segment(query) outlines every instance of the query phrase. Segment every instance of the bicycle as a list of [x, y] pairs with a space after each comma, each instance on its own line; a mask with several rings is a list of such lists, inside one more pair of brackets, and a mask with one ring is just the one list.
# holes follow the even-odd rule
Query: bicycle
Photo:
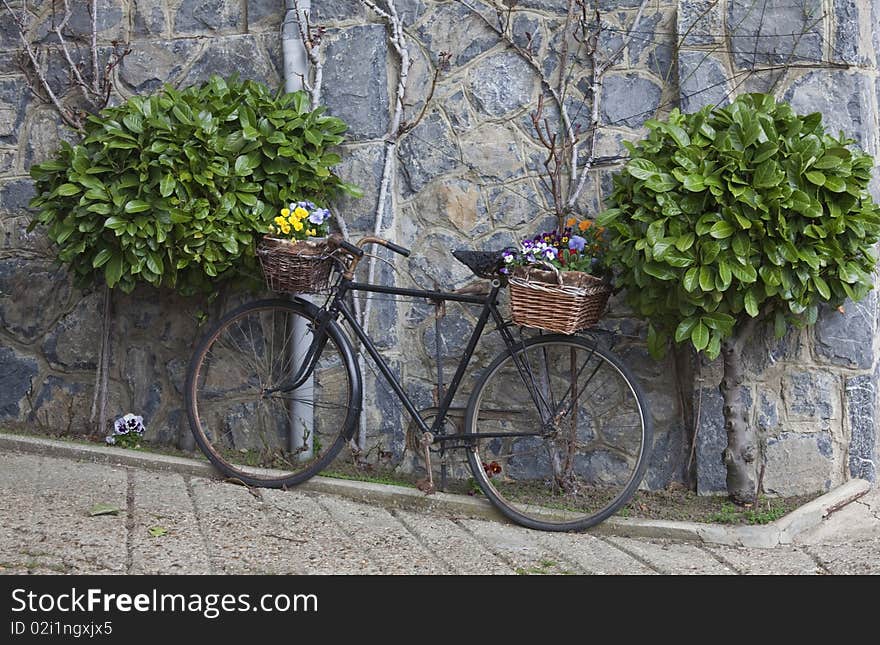
[[[338, 269], [321, 307], [300, 297], [251, 301], [226, 314], [201, 340], [191, 360], [186, 381], [186, 407], [192, 431], [201, 450], [221, 472], [250, 486], [285, 488], [300, 484], [326, 467], [353, 436], [361, 409], [363, 382], [354, 347], [339, 321], [345, 322], [419, 429], [428, 475], [428, 493], [433, 487], [430, 450], [465, 450], [470, 474], [488, 499], [510, 520], [531, 528], [554, 531], [579, 531], [607, 519], [632, 497], [645, 474], [651, 449], [652, 426], [643, 391], [624, 363], [592, 338], [580, 335], [542, 334], [518, 341], [499, 308], [498, 296], [506, 283], [499, 252], [453, 252], [476, 276], [490, 280], [488, 292], [415, 289], [355, 282], [354, 273], [367, 245], [380, 245], [406, 257], [411, 251], [382, 238], [364, 237], [356, 245], [337, 237], [333, 254]], [[483, 307], [461, 359], [429, 425], [354, 314], [347, 297], [355, 291]], [[467, 403], [463, 426], [451, 432], [446, 421], [477, 344], [491, 320], [506, 346], [479, 377]]]

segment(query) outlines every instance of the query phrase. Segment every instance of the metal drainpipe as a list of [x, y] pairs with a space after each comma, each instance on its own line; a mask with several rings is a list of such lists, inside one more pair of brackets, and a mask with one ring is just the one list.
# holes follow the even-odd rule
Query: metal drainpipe
[[[282, 29], [282, 49], [284, 84], [286, 93], [303, 89], [303, 79], [308, 73], [308, 57], [300, 37], [298, 24], [299, 18], [293, 0], [286, 0], [286, 12]], [[289, 438], [291, 452], [301, 449], [305, 436], [308, 449], [301, 452], [301, 459], [308, 460], [311, 456], [311, 450], [313, 443], [314, 407], [302, 401], [311, 401], [314, 391], [314, 382], [312, 376], [295, 392], [296, 400], [291, 402], [289, 411], [291, 428]], [[308, 347], [306, 343], [291, 342], [291, 368], [294, 372], [302, 362]], [[294, 339], [307, 338], [308, 332], [305, 320], [296, 316], [292, 332]], [[310, 11], [311, 0], [298, 0], [300, 12]]]

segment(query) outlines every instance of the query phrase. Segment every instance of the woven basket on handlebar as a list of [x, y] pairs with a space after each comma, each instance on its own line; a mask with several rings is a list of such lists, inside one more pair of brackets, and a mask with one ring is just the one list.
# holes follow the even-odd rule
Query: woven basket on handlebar
[[572, 334], [596, 323], [603, 313], [611, 292], [611, 286], [602, 279], [583, 272], [573, 271], [560, 272], [556, 270], [548, 271], [527, 267], [517, 267], [509, 277], [512, 320], [519, 325], [566, 334]]
[[281, 293], [320, 293], [327, 290], [333, 263], [329, 246], [325, 239], [314, 239], [299, 241], [285, 240], [266, 236], [259, 243], [257, 252], [268, 287], [273, 291]]

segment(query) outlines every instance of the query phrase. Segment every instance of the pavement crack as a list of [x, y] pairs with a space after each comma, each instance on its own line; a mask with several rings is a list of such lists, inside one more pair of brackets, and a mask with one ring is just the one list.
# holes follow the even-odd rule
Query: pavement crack
[[595, 537], [639, 562], [656, 573], [665, 575], [670, 573], [654, 564], [637, 553], [618, 544], [604, 536], [596, 535]]
[[853, 501], [858, 504], [862, 505], [866, 507], [873, 518], [880, 520], [880, 511], [875, 511], [871, 505], [865, 502], [860, 499], [857, 499]]
[[455, 524], [475, 541], [501, 561], [505, 563], [512, 571], [516, 572], [520, 567], [520, 565], [506, 555], [493, 548], [490, 544], [483, 540], [474, 532], [466, 526], [458, 519], [451, 519]]
[[453, 563], [446, 561], [442, 556], [437, 553], [436, 547], [427, 542], [420, 534], [416, 532], [408, 522], [394, 509], [390, 509], [389, 512], [404, 528], [431, 556], [438, 563], [449, 573], [459, 573]]
[[217, 567], [212, 553], [211, 544], [206, 531], [203, 515], [197, 501], [192, 484], [190, 476], [183, 476], [187, 494], [191, 502], [199, 534], [204, 547], [208, 564], [209, 573], [213, 574], [217, 573]]
[[812, 559], [823, 575], [831, 575], [831, 572], [827, 565], [818, 555], [814, 553], [806, 547], [799, 547], [795, 549], [800, 551]]
[[702, 544], [696, 544], [695, 546], [702, 551], [706, 553], [721, 564], [732, 571], [737, 575], [743, 575], [745, 572], [741, 570], [725, 558], [720, 554], [716, 553], [711, 549]]
[[[348, 527], [336, 520], [333, 514], [328, 508], [320, 496], [310, 492], [303, 493], [310, 498], [320, 507], [332, 524], [338, 528], [349, 540], [357, 542], [357, 536]], [[382, 574], [390, 574], [382, 564], [381, 561], [376, 561], [376, 559], [371, 557], [374, 563], [380, 570]], [[368, 545], [364, 550], [372, 553], [372, 549]]]
[[133, 565], [134, 555], [135, 508], [134, 475], [134, 471], [130, 468], [126, 468], [126, 547], [125, 570], [125, 574], [131, 574]]

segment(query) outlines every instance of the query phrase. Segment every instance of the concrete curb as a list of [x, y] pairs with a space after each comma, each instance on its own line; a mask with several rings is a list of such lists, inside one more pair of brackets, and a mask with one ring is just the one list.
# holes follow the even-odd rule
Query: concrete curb
[[[613, 517], [588, 531], [595, 534], [630, 537], [668, 539], [735, 546], [766, 548], [792, 543], [796, 536], [817, 526], [831, 514], [870, 491], [870, 482], [855, 478], [769, 524], [760, 526], [729, 526], [691, 522], [652, 520]], [[507, 521], [493, 505], [484, 499], [446, 493], [438, 493], [428, 496], [415, 489], [374, 483], [317, 476], [298, 487], [303, 490], [332, 494], [360, 501], [403, 509], [436, 511], [448, 514], [500, 521]], [[216, 479], [220, 478], [213, 466], [205, 461], [96, 445], [88, 445], [49, 439], [0, 433], [0, 450], [22, 452], [116, 466], [125, 466]]]

